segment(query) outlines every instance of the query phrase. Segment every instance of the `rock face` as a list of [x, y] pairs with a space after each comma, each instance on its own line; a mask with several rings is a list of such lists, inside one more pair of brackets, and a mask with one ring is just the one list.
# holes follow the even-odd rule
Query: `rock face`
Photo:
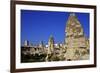
[[51, 54], [54, 50], [54, 39], [52, 35], [51, 35], [48, 42], [48, 54]]
[[65, 33], [65, 44], [66, 48], [64, 49], [66, 49], [66, 53], [65, 56], [67, 60], [77, 60], [83, 58], [81, 57], [86, 55], [82, 54], [85, 52], [85, 54], [88, 54], [88, 52], [87, 48], [89, 48], [89, 43], [85, 36], [84, 35], [83, 29], [82, 26], [78, 20], [75, 14], [73, 13], [71, 13], [66, 24]]

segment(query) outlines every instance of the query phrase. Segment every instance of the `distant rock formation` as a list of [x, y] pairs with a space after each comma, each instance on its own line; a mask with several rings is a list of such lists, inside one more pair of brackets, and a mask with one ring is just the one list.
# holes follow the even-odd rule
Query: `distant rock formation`
[[51, 35], [48, 42], [48, 53], [51, 54], [54, 50], [54, 39], [52, 35]]

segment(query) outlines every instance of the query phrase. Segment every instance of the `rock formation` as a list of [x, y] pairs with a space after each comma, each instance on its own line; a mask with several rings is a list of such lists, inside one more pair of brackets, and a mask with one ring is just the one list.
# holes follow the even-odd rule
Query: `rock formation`
[[87, 54], [88, 53], [87, 48], [87, 47], [90, 48], [88, 46], [90, 45], [87, 43], [88, 41], [85, 36], [83, 30], [82, 26], [78, 19], [74, 13], [71, 13], [66, 24], [65, 33], [65, 44], [66, 48], [65, 46], [66, 52], [65, 56], [67, 60], [77, 60], [82, 58], [83, 55], [84, 57], [83, 53], [85, 52]]

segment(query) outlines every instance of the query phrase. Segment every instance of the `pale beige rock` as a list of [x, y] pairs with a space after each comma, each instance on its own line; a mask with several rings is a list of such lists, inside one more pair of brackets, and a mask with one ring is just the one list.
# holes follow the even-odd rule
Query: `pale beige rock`
[[[72, 59], [70, 60], [77, 60], [82, 58], [80, 57], [84, 57], [81, 59], [86, 59], [89, 57], [87, 56], [88, 54], [87, 50], [88, 51], [87, 49], [89, 49], [89, 40], [87, 39], [86, 38], [84, 35], [83, 29], [81, 24], [78, 20], [75, 14], [73, 13], [71, 14], [70, 15], [66, 24], [65, 33], [65, 38], [66, 52], [65, 56], [66, 60]], [[84, 55], [81, 54], [85, 51], [86, 54]]]
[[54, 48], [54, 39], [52, 35], [51, 35], [48, 42], [48, 52], [49, 54], [53, 52]]

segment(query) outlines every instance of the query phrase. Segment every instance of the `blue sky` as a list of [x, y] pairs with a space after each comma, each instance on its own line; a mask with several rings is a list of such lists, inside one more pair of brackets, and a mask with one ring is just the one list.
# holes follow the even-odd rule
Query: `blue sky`
[[[59, 42], [64, 42], [65, 34], [65, 29], [66, 23], [70, 14], [70, 12], [61, 12], [45, 11], [36, 11], [32, 10], [34, 11], [30, 10], [21, 10], [21, 44], [25, 41], [23, 40], [28, 40], [30, 42], [34, 44], [38, 44], [41, 41], [45, 41], [43, 42], [47, 43], [50, 36], [51, 35], [53, 35], [54, 39], [57, 44], [57, 42], [61, 43]], [[85, 36], [89, 38], [89, 23], [90, 25], [89, 20], [89, 13], [75, 13], [75, 14], [82, 25], [82, 28], [83, 26]]]

